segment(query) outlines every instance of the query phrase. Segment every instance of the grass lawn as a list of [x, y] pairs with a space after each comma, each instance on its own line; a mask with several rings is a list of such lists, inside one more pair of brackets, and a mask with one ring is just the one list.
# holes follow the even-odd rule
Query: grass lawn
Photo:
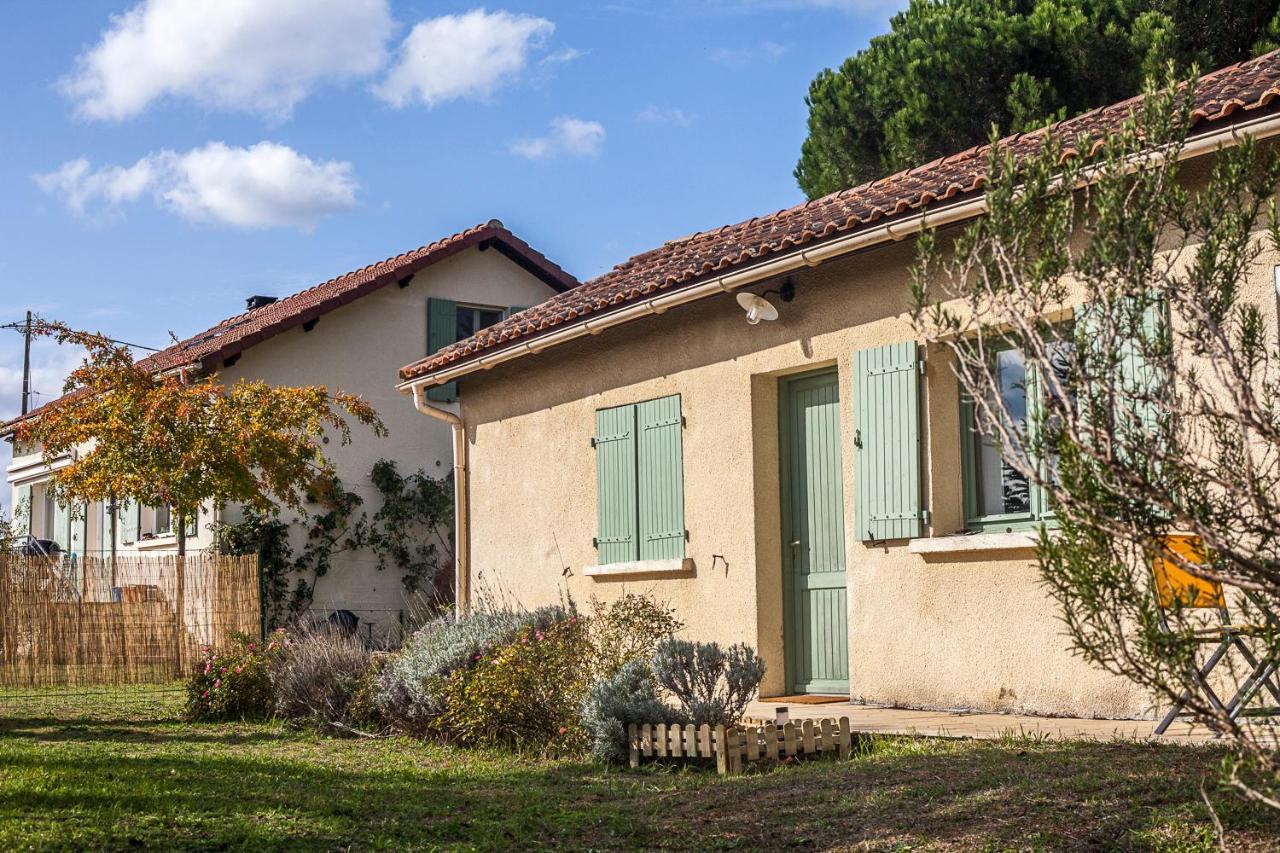
[[722, 780], [713, 773], [655, 766], [636, 772], [582, 763], [459, 750], [402, 739], [364, 740], [322, 738], [273, 724], [186, 724], [177, 719], [177, 700], [121, 693], [56, 702], [56, 711], [0, 705], [0, 849], [52, 848], [349, 849], [564, 847], [753, 849], [782, 847], [876, 849], [1216, 849], [1199, 786], [1205, 782], [1234, 849], [1280, 849], [1280, 820], [1211, 786], [1220, 753], [1214, 749], [1120, 743], [973, 742], [876, 738], [852, 762], [816, 761]]

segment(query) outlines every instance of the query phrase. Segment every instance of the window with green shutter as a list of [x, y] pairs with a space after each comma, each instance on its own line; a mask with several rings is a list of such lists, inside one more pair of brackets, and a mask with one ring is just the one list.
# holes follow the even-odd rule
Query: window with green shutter
[[[996, 438], [978, 422], [977, 408], [972, 397], [962, 393], [961, 403], [962, 457], [966, 527], [977, 531], [1000, 532], [1032, 529], [1053, 520], [1052, 509], [1044, 489], [1005, 462]], [[1001, 400], [991, 406], [1008, 412], [1015, 418], [1010, 430], [1033, 442], [1033, 432], [1045, 419], [1046, 389], [1052, 386], [1043, 379], [1045, 369], [1056, 371], [1064, 385], [1073, 360], [1074, 347], [1068, 334], [1052, 346], [1049, 365], [1029, 364], [1021, 349], [1011, 345], [993, 348], [992, 373], [998, 381]], [[1052, 460], [1040, 460], [1037, 466], [1052, 465]]]
[[121, 543], [126, 544], [132, 544], [137, 541], [140, 527], [140, 508], [138, 504], [129, 500], [120, 501], [119, 509], [121, 533]]
[[922, 365], [915, 342], [903, 342], [857, 351], [853, 358], [853, 402], [855, 418], [854, 510], [857, 538], [862, 541], [879, 541], [918, 537], [922, 534], [923, 516], [921, 503], [919, 378]]
[[[453, 343], [463, 340], [484, 329], [523, 309], [476, 305], [464, 305], [451, 300], [439, 298], [429, 298], [427, 302], [427, 355], [432, 354]], [[458, 396], [457, 382], [429, 387], [427, 393], [428, 399], [441, 402], [455, 401]]]
[[679, 394], [654, 400], [598, 410], [592, 444], [596, 452], [598, 525], [595, 542], [599, 564], [683, 558], [686, 549], [683, 510], [682, 419]]
[[20, 535], [25, 535], [31, 533], [32, 507], [32, 498], [33, 490], [31, 484], [25, 484], [14, 487], [14, 500], [13, 515], [17, 525], [15, 532]]

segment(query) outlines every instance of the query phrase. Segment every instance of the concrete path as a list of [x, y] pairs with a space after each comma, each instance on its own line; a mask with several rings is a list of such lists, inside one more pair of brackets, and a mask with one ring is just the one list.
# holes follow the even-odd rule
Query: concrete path
[[1216, 740], [1211, 732], [1177, 720], [1163, 736], [1157, 737], [1152, 733], [1156, 722], [1147, 720], [1106, 720], [969, 712], [927, 711], [880, 707], [844, 702], [825, 704], [789, 704], [764, 700], [750, 703], [746, 715], [749, 720], [773, 722], [779, 704], [785, 704], [791, 720], [849, 717], [854, 732], [987, 739], [996, 738], [1010, 734], [1040, 736], [1058, 739], [1090, 739], [1095, 740], [1138, 739], [1177, 743], [1209, 743]]

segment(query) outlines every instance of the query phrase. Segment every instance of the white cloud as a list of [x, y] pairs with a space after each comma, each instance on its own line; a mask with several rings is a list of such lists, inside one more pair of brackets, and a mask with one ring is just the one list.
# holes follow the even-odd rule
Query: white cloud
[[323, 217], [355, 206], [358, 187], [349, 161], [315, 161], [282, 144], [264, 142], [245, 148], [213, 142], [184, 153], [165, 150], [145, 156], [131, 166], [107, 166], [96, 170], [83, 158], [71, 161], [53, 172], [35, 176], [36, 183], [46, 192], [61, 197], [73, 211], [83, 214], [91, 204], [101, 204], [110, 209], [150, 194], [156, 202], [190, 221], [219, 223], [243, 228], [292, 227], [308, 231]]
[[561, 155], [580, 156], [596, 156], [601, 153], [607, 132], [601, 123], [567, 116], [554, 119], [551, 123], [549, 132], [544, 136], [517, 140], [509, 145], [509, 151], [513, 154], [530, 159], [546, 159]]
[[740, 68], [763, 62], [773, 62], [778, 60], [792, 49], [792, 45], [769, 41], [765, 41], [755, 45], [737, 48], [719, 48], [712, 51], [709, 57], [712, 61], [733, 68]]
[[477, 9], [460, 15], [447, 15], [424, 21], [416, 25], [400, 47], [397, 58], [384, 81], [373, 88], [376, 95], [394, 107], [403, 107], [414, 102], [421, 102], [429, 107], [461, 98], [485, 99], [500, 85], [516, 78], [527, 66], [529, 57], [554, 30], [554, 23], [544, 18], [501, 11], [491, 12]]
[[590, 52], [571, 47], [569, 47], [554, 52], [547, 55], [540, 60], [540, 64], [546, 65], [553, 64], [562, 64], [574, 61], [586, 55]]
[[93, 119], [122, 119], [139, 114], [154, 101], [165, 96], [190, 98], [209, 107], [249, 111], [282, 119], [320, 83], [364, 77], [376, 72], [386, 61], [386, 44], [394, 28], [387, 0], [143, 0], [122, 14], [114, 17], [98, 43], [77, 58], [75, 71], [60, 83], [65, 94], [76, 102], [79, 114]]
[[135, 200], [145, 193], [155, 181], [155, 163], [149, 158], [145, 158], [128, 167], [112, 166], [93, 171], [90, 162], [83, 157], [65, 163], [56, 171], [35, 176], [36, 182], [45, 192], [60, 196], [73, 211], [84, 214], [88, 202], [100, 200], [112, 205]]
[[689, 126], [693, 120], [693, 115], [679, 108], [663, 107], [650, 103], [636, 114], [636, 120], [643, 123], [662, 124], [671, 124], [683, 127]]

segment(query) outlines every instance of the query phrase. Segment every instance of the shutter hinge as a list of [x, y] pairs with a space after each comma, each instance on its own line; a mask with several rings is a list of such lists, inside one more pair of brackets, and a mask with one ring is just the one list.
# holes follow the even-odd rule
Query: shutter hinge
[[925, 366], [925, 362], [923, 359], [919, 359], [917, 363], [920, 376], [924, 376], [926, 372]]
[[590, 444], [591, 448], [595, 449], [597, 446], [596, 438], [593, 436], [590, 440]]
[[597, 537], [592, 537], [592, 548], [598, 550], [599, 546], [599, 541]]
[[931, 525], [931, 512], [928, 508], [920, 510], [920, 518], [923, 523], [927, 525]]

